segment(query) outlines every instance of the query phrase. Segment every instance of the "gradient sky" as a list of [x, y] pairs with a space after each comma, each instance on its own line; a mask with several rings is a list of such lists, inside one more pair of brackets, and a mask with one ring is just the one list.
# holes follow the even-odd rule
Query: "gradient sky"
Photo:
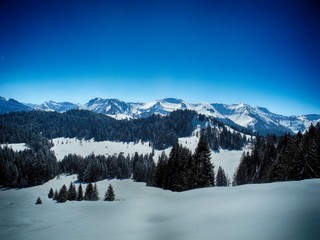
[[199, 0], [178, 0], [174, 1], [140, 0], [96, 1], [0, 0], [0, 96], [15, 99], [22, 102], [41, 103], [48, 100], [84, 103], [95, 97], [110, 98], [118, 98], [125, 101], [149, 101], [167, 97], [181, 98], [188, 102], [211, 102], [234, 103], [244, 102], [254, 106], [264, 106], [273, 112], [287, 115], [313, 113], [320, 113], [320, 5], [318, 0], [283, 1], [279, 0], [258, 1], [222, 0], [203, 1]]

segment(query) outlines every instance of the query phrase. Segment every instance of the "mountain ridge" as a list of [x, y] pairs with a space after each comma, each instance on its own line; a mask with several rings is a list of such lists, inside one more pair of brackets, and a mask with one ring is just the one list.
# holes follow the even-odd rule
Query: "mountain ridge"
[[166, 115], [173, 111], [180, 109], [186, 109], [193, 110], [200, 114], [216, 118], [222, 121], [227, 125], [238, 125], [257, 132], [264, 135], [269, 134], [275, 134], [280, 135], [286, 132], [294, 133], [303, 132], [311, 125], [320, 122], [320, 114], [293, 115], [287, 116], [270, 112], [266, 107], [253, 107], [245, 103], [234, 104], [212, 103], [205, 102], [195, 103], [188, 103], [181, 99], [173, 98], [166, 98], [160, 99], [150, 102], [127, 102], [114, 98], [107, 99], [99, 98], [95, 98], [82, 105], [69, 102], [57, 102], [51, 101], [40, 104], [24, 104], [12, 99], [7, 100], [0, 96], [0, 113], [16, 111], [29, 111], [34, 110], [64, 112], [73, 109], [80, 109], [87, 110], [107, 115], [117, 119], [124, 119], [143, 118], [148, 117], [154, 114]]

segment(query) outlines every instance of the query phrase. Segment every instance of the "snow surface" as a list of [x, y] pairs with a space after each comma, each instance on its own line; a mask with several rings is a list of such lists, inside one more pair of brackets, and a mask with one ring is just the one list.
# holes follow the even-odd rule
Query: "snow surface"
[[[105, 180], [97, 183], [99, 192], [102, 198], [109, 184], [113, 184], [117, 201], [111, 202], [100, 201], [94, 202], [78, 202], [56, 203], [47, 197], [50, 188], [60, 189], [63, 184], [69, 185], [73, 181], [78, 186], [75, 175], [71, 175], [49, 181], [43, 185], [22, 189], [0, 190], [0, 239], [7, 240], [46, 240], [69, 239], [85, 240], [89, 239], [102, 240], [116, 240], [120, 239], [141, 240], [189, 240], [193, 239], [208, 240], [216, 239], [231, 240], [279, 240], [288, 239], [292, 240], [319, 239], [320, 233], [320, 179], [307, 180], [298, 182], [286, 182], [280, 183], [248, 185], [236, 187], [205, 188], [179, 193], [148, 187], [143, 183], [136, 183], [131, 180]], [[38, 196], [42, 197], [43, 205], [34, 205]]]
[[80, 155], [84, 157], [89, 155], [93, 153], [96, 155], [105, 155], [105, 156], [123, 153], [126, 157], [128, 154], [133, 155], [136, 151], [140, 154], [148, 154], [152, 152], [152, 147], [149, 146], [149, 142], [141, 142], [136, 143], [132, 142], [128, 143], [123, 142], [119, 142], [105, 141], [97, 142], [92, 139], [90, 140], [79, 140], [75, 138], [53, 138], [54, 147], [50, 149], [55, 152], [56, 156], [59, 161], [69, 154], [76, 154]]
[[13, 150], [19, 152], [17, 151], [22, 151], [28, 149], [28, 148], [25, 143], [14, 143], [12, 144], [1, 144], [0, 147], [3, 148], [6, 146], [7, 146]]

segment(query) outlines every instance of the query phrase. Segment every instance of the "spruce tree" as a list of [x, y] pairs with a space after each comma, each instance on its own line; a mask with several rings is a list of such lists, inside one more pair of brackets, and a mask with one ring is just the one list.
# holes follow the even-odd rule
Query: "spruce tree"
[[96, 184], [89, 183], [87, 186], [85, 193], [84, 200], [90, 201], [94, 201], [99, 200], [99, 195], [98, 191], [97, 186]]
[[193, 160], [195, 165], [194, 173], [194, 179], [193, 188], [200, 188], [205, 187], [214, 186], [214, 170], [213, 172], [214, 167], [211, 163], [210, 159], [211, 153], [207, 143], [203, 137], [200, 137], [197, 147], [193, 156]]
[[59, 197], [59, 194], [57, 190], [55, 190], [53, 198], [53, 200], [58, 201]]
[[99, 194], [96, 183], [94, 185], [92, 197], [92, 200], [95, 201], [99, 200]]
[[51, 187], [48, 194], [48, 198], [53, 198], [54, 196], [54, 192], [52, 188]]
[[71, 182], [68, 190], [68, 199], [69, 201], [73, 201], [77, 200], [77, 193], [75, 185], [72, 183]]
[[84, 196], [84, 200], [91, 201], [92, 199], [93, 187], [92, 183], [89, 183], [86, 188], [85, 194]]
[[107, 191], [106, 191], [104, 200], [107, 201], [114, 201], [115, 199], [115, 195], [112, 185], [110, 184]]
[[67, 201], [68, 199], [68, 191], [66, 186], [64, 185], [63, 185], [59, 192], [58, 202], [62, 203]]
[[228, 186], [228, 182], [229, 182], [227, 177], [224, 171], [221, 167], [220, 165], [216, 176], [216, 186]]
[[38, 197], [35, 204], [42, 204], [42, 201], [40, 197]]
[[80, 184], [78, 188], [77, 201], [82, 201], [83, 199], [83, 191], [81, 183]]
[[159, 159], [157, 165], [155, 169], [154, 180], [154, 185], [155, 187], [164, 188], [164, 182], [166, 171], [166, 170], [168, 159], [164, 151], [163, 151], [159, 157]]

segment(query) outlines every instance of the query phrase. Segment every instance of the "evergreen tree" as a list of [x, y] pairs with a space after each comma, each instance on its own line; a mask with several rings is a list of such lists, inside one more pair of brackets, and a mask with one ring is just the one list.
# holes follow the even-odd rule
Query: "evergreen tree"
[[211, 153], [207, 143], [203, 137], [200, 137], [197, 147], [193, 156], [194, 165], [194, 180], [192, 188], [200, 188], [205, 187], [214, 186], [214, 167], [211, 163], [210, 159]]
[[42, 201], [40, 197], [38, 197], [35, 204], [42, 204]]
[[78, 188], [77, 201], [82, 201], [83, 199], [83, 191], [81, 183], [80, 184]]
[[52, 188], [51, 187], [48, 194], [48, 198], [53, 198], [54, 196], [54, 192]]
[[92, 200], [96, 201], [99, 200], [99, 194], [96, 183], [94, 185], [93, 191]]
[[67, 201], [68, 199], [68, 191], [66, 186], [64, 185], [63, 185], [59, 192], [58, 198], [58, 202], [63, 203]]
[[57, 190], [55, 190], [53, 198], [53, 200], [58, 201], [59, 197], [59, 194]]
[[77, 200], [77, 193], [75, 185], [71, 182], [68, 190], [68, 199], [69, 201], [73, 201]]
[[84, 200], [91, 201], [92, 199], [93, 191], [93, 187], [92, 183], [89, 183], [86, 188], [85, 194], [84, 196]]
[[168, 159], [164, 151], [163, 151], [159, 157], [157, 165], [155, 169], [154, 180], [154, 185], [155, 187], [164, 188], [164, 184], [165, 176], [167, 169], [166, 171], [167, 163]]
[[115, 199], [115, 195], [112, 185], [110, 184], [107, 191], [106, 191], [104, 200], [107, 201], [114, 201]]
[[216, 186], [228, 186], [228, 183], [229, 181], [224, 171], [221, 167], [220, 165], [216, 176]]
[[97, 186], [96, 184], [89, 183], [87, 186], [84, 197], [84, 200], [91, 201], [95, 201], [99, 199], [99, 195], [98, 191]]

